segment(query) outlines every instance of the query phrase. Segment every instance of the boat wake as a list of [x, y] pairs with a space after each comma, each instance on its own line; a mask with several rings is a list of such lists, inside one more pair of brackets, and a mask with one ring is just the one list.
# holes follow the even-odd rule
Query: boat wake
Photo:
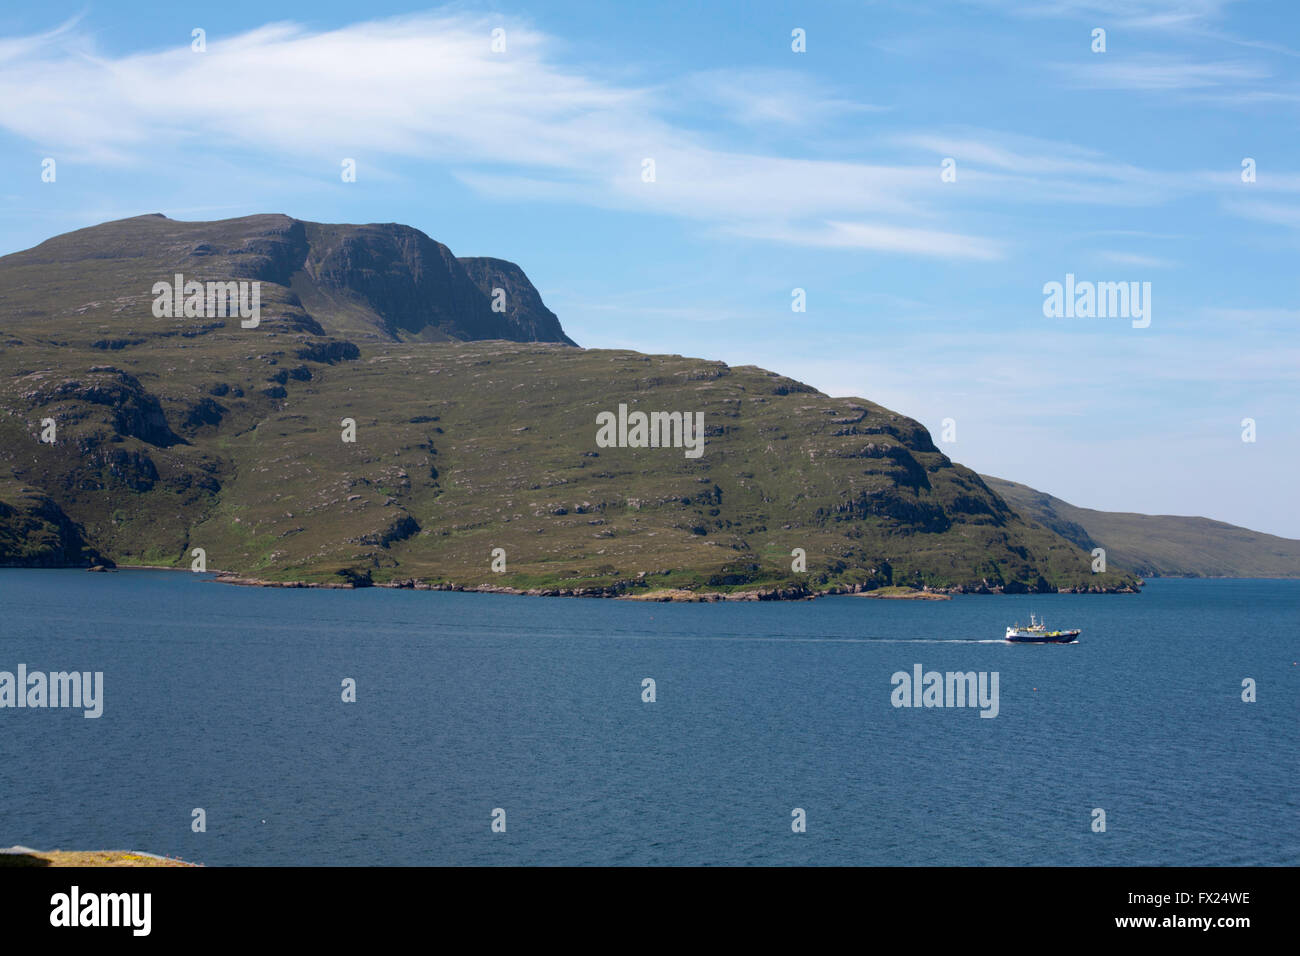
[[909, 643], [932, 644], [1003, 644], [1008, 643], [1003, 639], [930, 638], [904, 639], [884, 639], [874, 639], [872, 643]]

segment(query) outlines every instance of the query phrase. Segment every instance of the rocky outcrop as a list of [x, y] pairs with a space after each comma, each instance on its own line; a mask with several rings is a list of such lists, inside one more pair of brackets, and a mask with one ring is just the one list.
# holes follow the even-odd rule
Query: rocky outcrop
[[40, 567], [45, 568], [70, 567], [113, 566], [113, 562], [87, 544], [80, 528], [65, 514], [54, 500], [33, 489], [22, 489], [8, 501], [0, 499], [0, 567]]
[[457, 259], [471, 279], [490, 302], [497, 301], [511, 333], [508, 337], [516, 341], [561, 342], [570, 345], [577, 345], [564, 332], [557, 316], [544, 305], [538, 292], [521, 268], [514, 263], [499, 259], [486, 257], [462, 258]]
[[84, 376], [44, 382], [24, 395], [34, 408], [43, 410], [52, 407], [51, 414], [58, 412], [57, 406], [65, 405], [66, 417], [81, 418], [89, 412], [85, 405], [98, 406], [104, 409], [104, 418], [117, 434], [134, 437], [151, 445], [165, 448], [185, 441], [170, 429], [158, 399], [144, 388], [138, 379], [124, 371], [110, 366], [93, 366]]
[[505, 316], [492, 310], [487, 296], [474, 283], [448, 248], [416, 229], [396, 224], [354, 226], [307, 223], [309, 250], [295, 285], [315, 311], [326, 312], [329, 300], [360, 307], [374, 315], [382, 332], [394, 339], [435, 330], [450, 338], [465, 340], [514, 338]]

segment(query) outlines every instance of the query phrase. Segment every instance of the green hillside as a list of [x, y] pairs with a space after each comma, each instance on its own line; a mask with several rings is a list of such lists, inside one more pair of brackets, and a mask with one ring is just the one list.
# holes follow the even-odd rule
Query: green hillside
[[983, 476], [986, 483], [1023, 515], [1051, 529], [1087, 551], [1103, 546], [1109, 563], [1131, 569], [1144, 576], [1237, 577], [1300, 577], [1300, 541], [1273, 536], [1205, 518], [1096, 511], [1074, 506], [1055, 497], [1004, 479]]

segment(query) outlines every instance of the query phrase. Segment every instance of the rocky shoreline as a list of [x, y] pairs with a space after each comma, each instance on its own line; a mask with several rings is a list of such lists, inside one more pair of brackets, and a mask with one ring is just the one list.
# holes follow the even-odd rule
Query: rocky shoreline
[[[677, 588], [654, 589], [634, 582], [578, 588], [517, 588], [501, 585], [480, 584], [430, 583], [411, 578], [375, 583], [367, 576], [355, 574], [338, 582], [276, 581], [214, 569], [216, 583], [249, 587], [303, 589], [353, 590], [370, 587], [396, 589], [501, 594], [521, 596], [600, 598], [640, 601], [694, 603], [725, 601], [772, 601], [809, 600], [824, 596], [851, 595], [884, 600], [948, 600], [957, 595], [1038, 594], [1137, 594], [1144, 583], [1140, 578], [1136, 586], [1105, 587], [1097, 586], [1032, 590], [1024, 585], [1007, 587], [983, 582], [977, 586], [904, 588], [899, 586], [839, 585], [823, 590], [815, 590], [805, 587], [763, 588], [727, 592], [699, 591]], [[144, 570], [161, 570], [191, 573], [184, 568], [150, 565], [115, 565], [107, 560], [89, 567], [79, 564], [70, 566], [93, 572]]]
[[129, 850], [73, 851], [58, 850], [44, 851], [16, 845], [8, 848], [0, 848], [0, 867], [198, 867], [203, 865], [174, 857], [168, 857], [142, 851]]
[[621, 585], [597, 586], [586, 588], [516, 588], [499, 585], [467, 585], [444, 583], [430, 583], [409, 579], [375, 583], [368, 580], [333, 582], [272, 581], [224, 572], [217, 572], [216, 583], [250, 587], [331, 589], [350, 590], [367, 587], [399, 589], [504, 594], [523, 596], [600, 598], [660, 602], [770, 601], [805, 600], [834, 595], [854, 595], [893, 600], [949, 600], [954, 595], [972, 594], [1085, 593], [1139, 593], [1139, 587], [1100, 588], [1060, 588], [1048, 591], [1008, 590], [1000, 585], [991, 586], [985, 583], [975, 588], [961, 585], [948, 588], [928, 587], [903, 591], [893, 588], [879, 588], [862, 585], [843, 585], [815, 591], [805, 587], [767, 588], [728, 592], [700, 592], [683, 589], [643, 589]]

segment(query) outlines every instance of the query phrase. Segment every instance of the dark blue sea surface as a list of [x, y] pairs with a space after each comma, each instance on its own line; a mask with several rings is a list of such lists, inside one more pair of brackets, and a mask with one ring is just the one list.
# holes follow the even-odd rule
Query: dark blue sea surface
[[[1220, 865], [1300, 863], [1297, 733], [1300, 719], [1300, 581], [1153, 580], [1140, 595], [963, 596], [942, 603], [841, 597], [790, 603], [669, 604], [368, 589], [349, 592], [229, 587], [190, 573], [0, 570], [0, 671], [103, 671], [104, 715], [86, 720], [78, 710], [0, 709], [0, 844], [52, 849], [140, 849], [210, 864], [937, 864]], [[895, 708], [891, 675], [923, 669], [999, 673], [999, 713], [990, 720], [973, 708]], [[1084, 633], [1076, 646], [1016, 646], [1000, 641], [1006, 626], [1033, 611]], [[342, 679], [356, 679], [357, 702], [341, 701]], [[207, 832], [191, 832], [192, 809], [205, 809]], [[807, 833], [792, 832], [793, 808], [806, 811]], [[493, 809], [505, 809], [506, 833], [492, 832]], [[1106, 832], [1092, 832], [1093, 808], [1106, 811]], [[1246, 677], [1257, 682], [1257, 702], [1241, 700]], [[656, 702], [641, 701], [646, 677], [656, 681]]]

